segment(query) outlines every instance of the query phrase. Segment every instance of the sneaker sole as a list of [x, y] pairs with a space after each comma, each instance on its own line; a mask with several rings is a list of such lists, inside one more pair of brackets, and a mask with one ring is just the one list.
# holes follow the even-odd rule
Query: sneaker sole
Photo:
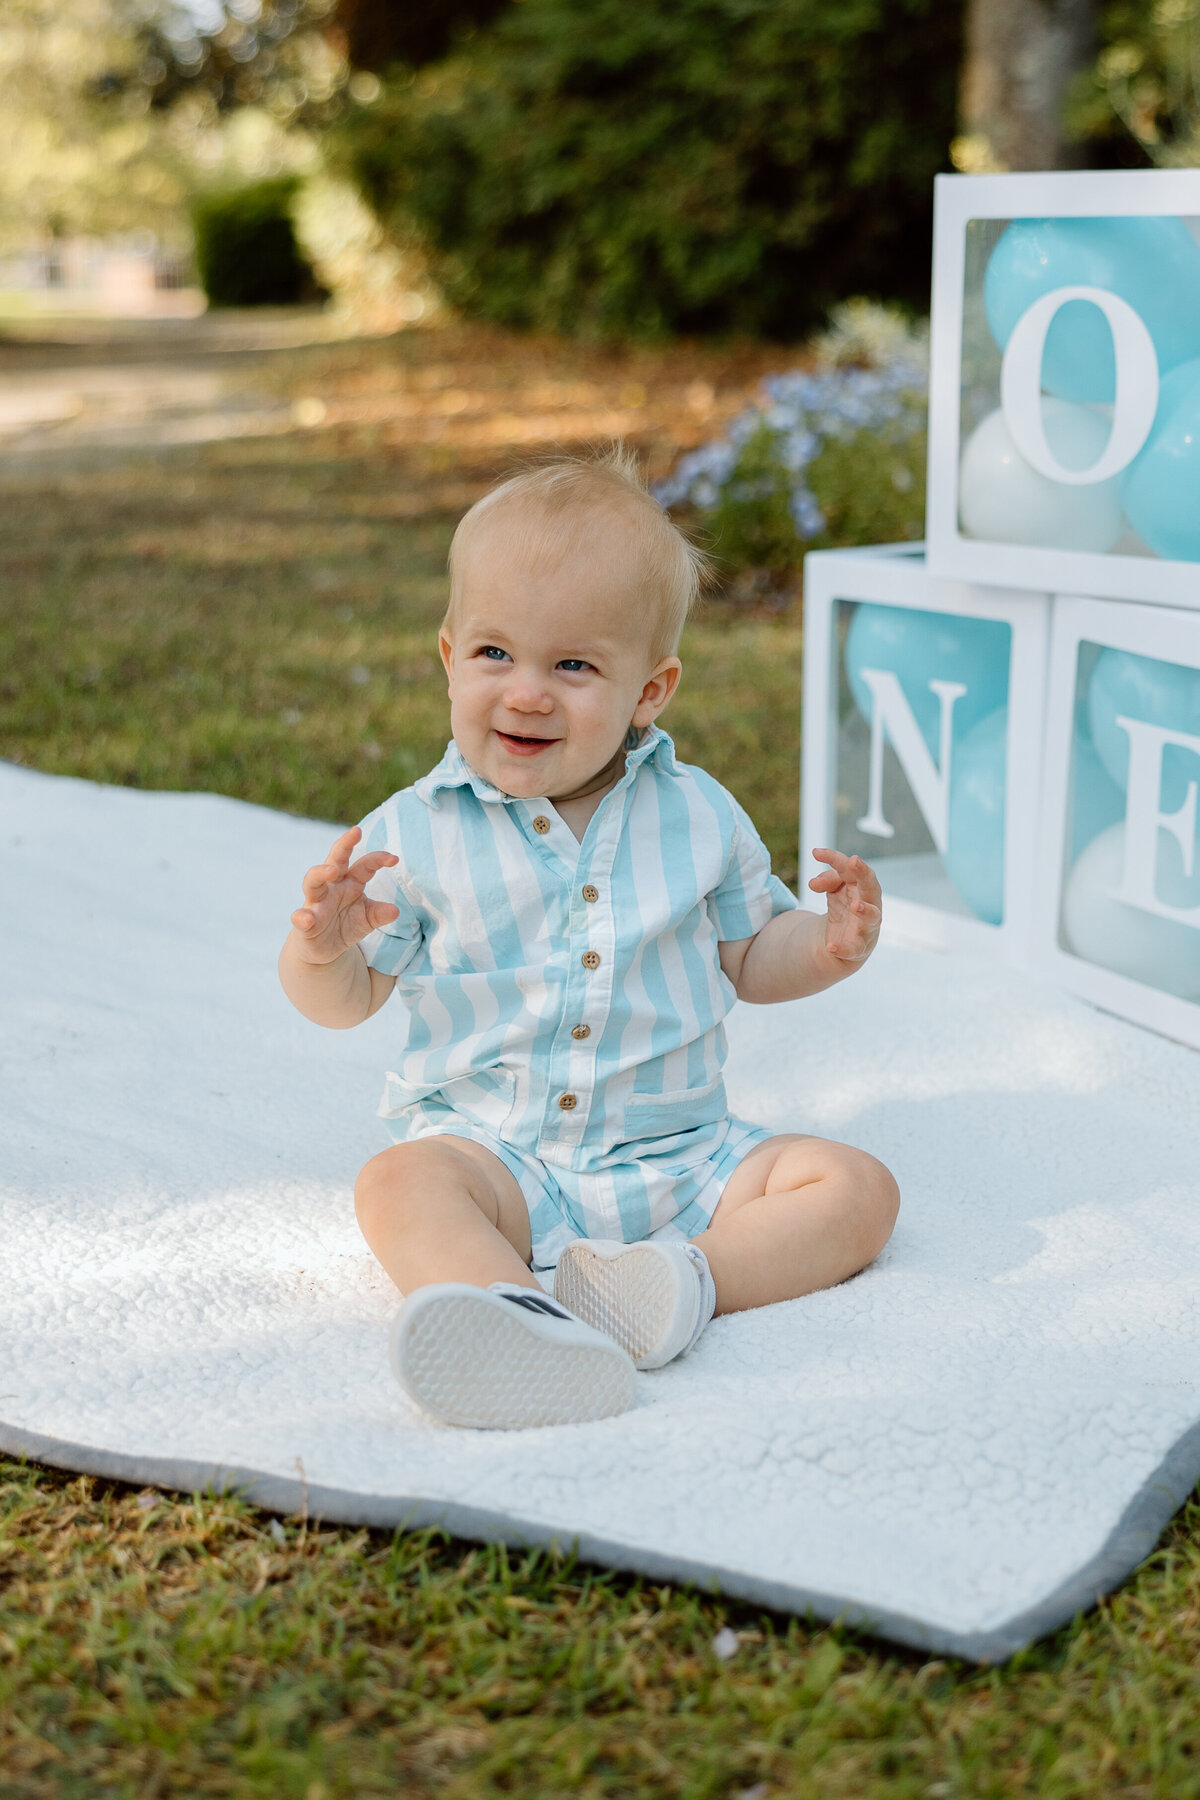
[[547, 1325], [481, 1289], [449, 1283], [436, 1290], [418, 1290], [406, 1299], [391, 1333], [392, 1369], [406, 1392], [425, 1410], [446, 1424], [483, 1429], [518, 1429], [587, 1422], [623, 1413], [633, 1404], [637, 1381], [631, 1362], [613, 1343], [565, 1342], [562, 1324]]
[[555, 1297], [579, 1318], [615, 1341], [639, 1368], [659, 1367], [671, 1357], [665, 1353], [667, 1333], [681, 1303], [680, 1282], [675, 1266], [650, 1247], [632, 1246], [610, 1259], [581, 1243], [570, 1244], [561, 1255], [556, 1272]]

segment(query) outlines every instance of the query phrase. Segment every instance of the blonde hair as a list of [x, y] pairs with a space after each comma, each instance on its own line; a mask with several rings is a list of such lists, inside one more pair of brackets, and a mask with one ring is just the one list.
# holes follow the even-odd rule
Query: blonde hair
[[625, 525], [641, 578], [635, 598], [640, 612], [651, 617], [650, 655], [654, 663], [675, 652], [688, 616], [710, 578], [709, 560], [679, 529], [648, 490], [632, 449], [615, 442], [608, 450], [588, 456], [560, 457], [509, 476], [473, 505], [459, 522], [449, 552], [450, 595], [443, 628], [452, 635], [468, 552], [487, 530], [501, 523], [532, 563], [544, 558], [554, 562], [580, 544], [589, 527], [615, 518]]

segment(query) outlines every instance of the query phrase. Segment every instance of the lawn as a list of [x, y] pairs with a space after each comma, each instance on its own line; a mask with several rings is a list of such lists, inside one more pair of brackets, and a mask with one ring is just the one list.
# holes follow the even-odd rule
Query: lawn
[[[357, 1800], [357, 1796], [645, 1796], [925, 1800], [1200, 1796], [1200, 1503], [1192, 1501], [1136, 1578], [1085, 1618], [1001, 1669], [981, 1670], [890, 1649], [869, 1638], [551, 1559], [475, 1547], [427, 1533], [394, 1536], [271, 1519], [236, 1500], [156, 1495], [0, 1460], [0, 1795], [5, 1800], [251, 1796], [272, 1800]], [[434, 647], [448, 540], [459, 511], [516, 457], [620, 431], [638, 444], [655, 474], [739, 409], [773, 358], [762, 350], [595, 351], [455, 327], [274, 355], [259, 379], [295, 401], [296, 429], [260, 438], [53, 462], [0, 475], [0, 755], [48, 771], [147, 787], [212, 789], [301, 814], [349, 821], [435, 761], [446, 741], [446, 702]], [[800, 632], [796, 609], [759, 616], [719, 599], [688, 629], [684, 685], [666, 720], [684, 756], [701, 761], [738, 794], [761, 825], [784, 879], [796, 882]]]
[[[350, 821], [428, 768], [444, 750], [449, 724], [435, 635], [445, 602], [445, 557], [456, 519], [502, 470], [559, 446], [627, 434], [658, 475], [682, 446], [711, 433], [750, 396], [768, 353], [589, 353], [462, 328], [276, 355], [256, 380], [293, 393], [300, 418], [321, 417], [312, 429], [121, 457], [76, 456], [69, 472], [0, 473], [0, 573], [5, 599], [0, 631], [0, 755], [50, 771], [145, 787], [215, 790], [300, 814]], [[733, 788], [758, 821], [785, 880], [797, 880], [800, 641], [796, 611], [757, 617], [717, 602], [688, 632], [686, 679], [667, 721], [683, 756], [702, 761]]]

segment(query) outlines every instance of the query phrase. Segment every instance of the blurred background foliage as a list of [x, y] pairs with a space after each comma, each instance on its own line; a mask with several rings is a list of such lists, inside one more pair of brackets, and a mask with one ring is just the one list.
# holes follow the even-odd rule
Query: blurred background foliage
[[1117, 0], [1100, 13], [1100, 50], [1093, 67], [1076, 78], [1067, 115], [1076, 136], [1116, 153], [1112, 159], [1131, 166], [1183, 167], [1200, 165], [1200, 0]]
[[931, 184], [953, 132], [961, 33], [960, 11], [937, 0], [698, 0], [523, 0], [424, 71], [393, 64], [375, 104], [348, 112], [335, 135], [335, 149], [378, 215], [398, 234], [415, 231], [428, 248], [439, 283], [456, 306], [504, 324], [616, 336], [736, 330], [791, 340], [816, 323], [837, 299], [859, 291], [922, 305], [928, 290]]
[[140, 43], [109, 0], [5, 0], [0, 24], [0, 242], [13, 249], [42, 234], [150, 229], [169, 239], [186, 233], [187, 174], [161, 121], [149, 118], [149, 96], [141, 81]]
[[193, 202], [192, 215], [197, 271], [210, 303], [217, 306], [296, 305], [325, 297], [298, 245], [292, 210], [299, 182], [296, 176], [284, 175], [201, 194]]
[[260, 107], [280, 124], [318, 131], [336, 119], [350, 76], [345, 35], [335, 21], [335, 0], [110, 0], [117, 17], [138, 48], [132, 80], [113, 71], [110, 92], [127, 92], [140, 87], [151, 109], [170, 112], [181, 103], [209, 118], [247, 107]]
[[[995, 167], [984, 137], [955, 138], [966, 87], [1007, 0], [578, 0], [44, 0], [8, 0], [0, 19], [0, 253], [33, 238], [139, 231], [192, 257], [212, 305], [311, 303], [326, 295], [360, 327], [385, 331], [449, 313], [513, 328], [610, 341], [720, 336], [780, 343], [780, 370], [826, 371], [811, 388], [792, 373], [679, 472], [671, 502], [691, 510], [733, 579], [745, 577], [768, 608], [792, 588], [804, 546], [918, 536], [923, 505], [923, 353], [910, 325], [928, 295], [932, 176], [946, 166]], [[1089, 13], [1080, 66], [1060, 112], [1064, 161], [1173, 166], [1200, 161], [1200, 0], [1036, 0], [1051, 29], [1057, 5]], [[841, 324], [840, 348], [813, 342], [813, 331], [850, 296], [870, 296], [873, 341]]]
[[[927, 295], [931, 175], [950, 164], [967, 32], [990, 0], [557, 0], [30, 0], [8, 0], [0, 19], [0, 250], [40, 234], [151, 229], [168, 244], [188, 245], [196, 195], [292, 174], [305, 179], [292, 208], [303, 248], [335, 295], [357, 282], [420, 295], [426, 312], [439, 294], [468, 316], [589, 336], [743, 332], [795, 343], [838, 301], [856, 293], [921, 308]], [[1097, 10], [1090, 65], [1076, 72], [1065, 123], [1078, 162], [1178, 165], [1200, 159], [1200, 0], [1114, 0]]]

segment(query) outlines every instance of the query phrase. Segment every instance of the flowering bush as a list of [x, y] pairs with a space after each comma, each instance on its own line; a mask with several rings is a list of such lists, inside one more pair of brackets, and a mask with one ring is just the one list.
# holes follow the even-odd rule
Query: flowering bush
[[766, 378], [763, 401], [738, 415], [723, 436], [687, 454], [655, 492], [664, 507], [686, 507], [698, 514], [719, 564], [740, 579], [734, 590], [783, 603], [806, 548], [920, 538], [923, 529], [927, 367], [925, 339], [882, 310], [854, 302], [834, 314], [834, 329], [813, 343], [818, 367]]

